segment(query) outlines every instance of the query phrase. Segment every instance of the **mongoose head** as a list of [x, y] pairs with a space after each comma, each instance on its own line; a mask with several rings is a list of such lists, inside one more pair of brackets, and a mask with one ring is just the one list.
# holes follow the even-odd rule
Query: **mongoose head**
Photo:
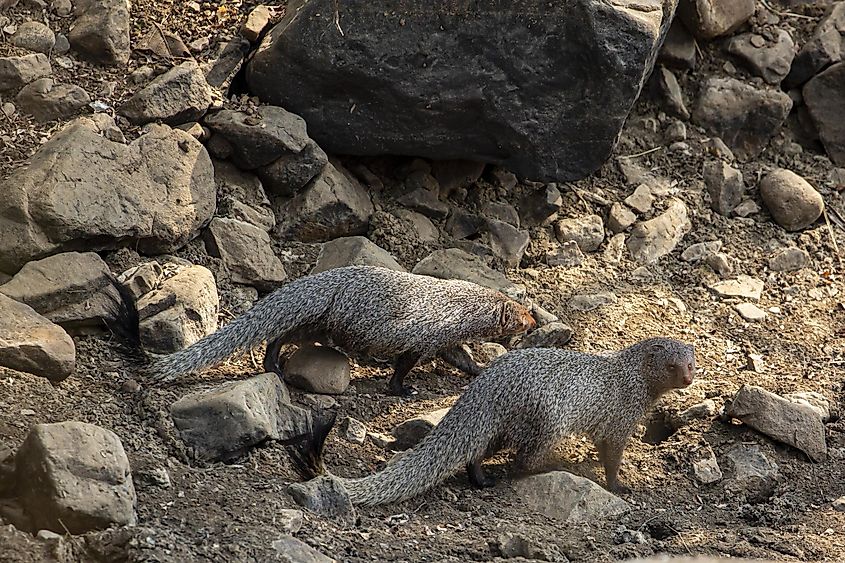
[[643, 342], [645, 349], [644, 371], [654, 388], [660, 393], [689, 386], [693, 381], [696, 367], [694, 347], [690, 344], [667, 338], [653, 338]]
[[501, 305], [500, 311], [499, 326], [503, 335], [513, 335], [520, 334], [533, 329], [536, 327], [536, 322], [529, 310], [524, 306], [510, 299], [504, 299]]

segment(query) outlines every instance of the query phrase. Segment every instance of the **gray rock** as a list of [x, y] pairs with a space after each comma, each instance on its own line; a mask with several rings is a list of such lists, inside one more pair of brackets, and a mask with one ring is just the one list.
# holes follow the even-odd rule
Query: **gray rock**
[[459, 208], [454, 208], [451, 211], [445, 225], [446, 232], [456, 239], [464, 239], [479, 233], [485, 222], [483, 218], [479, 216], [465, 211]]
[[572, 328], [561, 322], [551, 322], [540, 327], [524, 336], [519, 345], [520, 348], [538, 347], [561, 347], [571, 340], [573, 332]]
[[87, 92], [79, 86], [68, 84], [56, 84], [52, 78], [41, 78], [22, 88], [15, 99], [20, 109], [34, 117], [38, 121], [43, 122], [67, 118], [79, 113], [82, 109], [87, 107], [91, 99]]
[[285, 440], [293, 438], [306, 432], [309, 428], [308, 411], [291, 405], [288, 391], [276, 374], [268, 373], [240, 381], [229, 382], [210, 390], [197, 392], [184, 396], [170, 406], [170, 413], [183, 441], [191, 450], [194, 457], [200, 460], [229, 460], [242, 455], [250, 448], [268, 439]]
[[711, 284], [707, 287], [714, 293], [721, 298], [740, 298], [758, 301], [761, 297], [764, 286], [763, 281], [746, 275], [741, 274], [735, 279], [722, 281]]
[[559, 241], [563, 242], [570, 241], [575, 241], [583, 252], [587, 253], [598, 249], [604, 239], [604, 226], [601, 217], [597, 215], [589, 215], [580, 217], [563, 219], [557, 222], [555, 226], [555, 233]]
[[135, 124], [143, 124], [153, 121], [161, 121], [172, 125], [199, 120], [213, 102], [212, 91], [199, 67], [195, 61], [191, 60], [182, 63], [155, 78], [147, 85], [136, 93], [119, 108], [119, 113]]
[[366, 426], [361, 422], [351, 417], [347, 417], [340, 423], [340, 431], [346, 440], [352, 443], [359, 444], [363, 444], [368, 434]]
[[626, 246], [634, 259], [641, 263], [647, 264], [655, 262], [660, 258], [672, 252], [690, 230], [692, 226], [690, 222], [686, 205], [678, 199], [672, 199], [664, 212], [653, 219], [637, 224], [632, 230], [626, 242]]
[[822, 214], [824, 207], [824, 200], [817, 190], [800, 176], [789, 170], [783, 169], [777, 169], [764, 176], [759, 185], [761, 198], [775, 221], [787, 231], [799, 231], [811, 226]]
[[11, 43], [18, 47], [32, 51], [49, 55], [56, 42], [56, 37], [54, 33], [48, 26], [43, 23], [35, 21], [28, 21], [21, 24], [11, 38]]
[[726, 415], [740, 420], [752, 428], [776, 440], [794, 447], [806, 453], [814, 461], [819, 462], [827, 459], [827, 448], [825, 440], [825, 430], [821, 419], [814, 409], [790, 401], [756, 386], [743, 385], [726, 410]]
[[392, 213], [410, 227], [412, 236], [424, 243], [436, 243], [440, 238], [440, 232], [430, 219], [419, 213], [405, 209], [397, 209]]
[[458, 188], [463, 188], [472, 184], [480, 178], [485, 168], [485, 164], [481, 162], [468, 160], [434, 160], [431, 166], [433, 175], [440, 185], [441, 192], [444, 196], [448, 196]]
[[644, 214], [649, 212], [652, 208], [655, 199], [651, 192], [651, 189], [645, 184], [639, 184], [632, 194], [625, 198], [624, 203], [633, 209]]
[[674, 74], [667, 68], [661, 67], [654, 72], [653, 81], [654, 87], [662, 103], [663, 108], [667, 114], [686, 120], [690, 119], [690, 114], [685, 104], [680, 86]]
[[304, 542], [287, 534], [286, 536], [272, 542], [272, 547], [275, 551], [275, 555], [274, 560], [286, 563], [333, 563], [337, 560], [326, 556]]
[[263, 188], [261, 181], [253, 174], [242, 171], [229, 162], [220, 160], [213, 160], [214, 177], [217, 190], [218, 204], [217, 214], [249, 223], [267, 232], [271, 231], [275, 226], [275, 216]]
[[674, 120], [664, 129], [664, 138], [668, 143], [672, 143], [687, 140], [687, 131], [685, 123], [682, 121]]
[[354, 526], [357, 519], [357, 515], [345, 488], [337, 479], [330, 475], [322, 475], [314, 479], [301, 483], [294, 483], [288, 486], [288, 491], [295, 502], [312, 512], [329, 519], [338, 524], [345, 527]]
[[572, 523], [591, 522], [601, 519], [615, 518], [629, 511], [630, 507], [627, 502], [610, 493], [591, 480], [562, 471], [554, 471], [521, 479], [514, 484], [515, 491], [528, 508], [564, 522]]
[[[660, 0], [644, 0], [634, 12], [625, 6], [585, 0], [566, 5], [535, 2], [525, 5], [499, 5], [494, 9], [472, 7], [459, 13], [420, 1], [397, 10], [395, 4], [381, 0], [357, 9], [338, 12], [337, 27], [334, 18], [317, 16], [335, 13], [332, 0], [303, 0], [291, 8], [267, 36], [246, 70], [249, 90], [267, 102], [282, 105], [306, 118], [312, 137], [331, 154], [412, 154], [424, 157], [481, 160], [501, 164], [521, 177], [568, 180], [580, 178], [598, 168], [610, 154], [618, 133], [649, 71], [672, 17], [672, 6]], [[537, 15], [531, 26], [503, 27], [500, 22], [522, 17], [527, 11]], [[571, 81], [549, 82], [549, 76], [581, 76], [581, 84]], [[535, 63], [514, 74], [513, 65], [528, 59]], [[489, 45], [488, 37], [499, 36], [496, 45], [516, 46], [507, 50]], [[372, 124], [378, 122], [378, 134], [373, 134]], [[385, 25], [396, 32], [384, 35]], [[391, 59], [390, 66], [376, 62]], [[446, 30], [432, 35], [431, 29]]]
[[261, 106], [251, 113], [229, 110], [223, 110], [207, 116], [204, 122], [215, 134], [219, 134], [233, 145], [232, 161], [241, 169], [250, 170], [270, 164], [285, 155], [295, 155], [305, 150], [311, 140], [308, 136], [305, 121], [300, 117], [277, 106]]
[[297, 533], [301, 528], [303, 521], [303, 513], [301, 510], [293, 509], [280, 509], [275, 515], [275, 526], [286, 533], [291, 534]]
[[137, 519], [135, 512], [136, 496], [129, 463], [119, 438], [109, 430], [84, 422], [69, 421], [53, 424], [35, 424], [15, 456], [15, 472], [22, 503], [36, 529], [48, 529], [58, 533], [78, 534], [114, 526], [134, 525]]
[[[211, 161], [202, 145], [186, 133], [163, 125], [154, 125], [143, 135], [128, 145], [112, 142], [101, 136], [95, 122], [87, 118], [78, 118], [57, 133], [34, 154], [28, 166], [16, 170], [0, 181], [0, 192], [6, 195], [0, 199], [0, 271], [15, 271], [29, 260], [67, 249], [85, 247], [91, 250], [130, 246], [146, 253], [169, 252], [181, 247], [212, 217], [215, 204], [215, 189]], [[66, 189], [68, 178], [73, 178], [73, 190]]]
[[35, 53], [21, 56], [9, 57], [0, 57], [0, 93], [13, 93], [18, 91], [27, 84], [39, 78], [52, 75], [52, 69], [48, 58], [44, 54]]
[[491, 170], [489, 174], [493, 180], [495, 185], [509, 191], [513, 190], [516, 186], [518, 182], [516, 175], [512, 172], [496, 165]]
[[374, 207], [367, 192], [356, 179], [337, 163], [330, 162], [308, 186], [291, 200], [284, 201], [280, 199], [274, 203], [277, 219], [277, 231], [282, 237], [292, 238], [305, 242], [319, 242], [350, 235], [361, 235], [366, 233], [370, 218], [374, 212]]
[[600, 292], [593, 294], [581, 294], [573, 296], [568, 302], [568, 307], [573, 310], [584, 312], [593, 310], [605, 305], [616, 303], [618, 300], [617, 296], [611, 292]]
[[622, 204], [618, 202], [614, 202], [609, 211], [607, 222], [608, 229], [614, 234], [619, 233], [625, 230], [636, 222], [636, 215]]
[[490, 245], [494, 254], [498, 258], [504, 263], [506, 267], [513, 268], [518, 266], [530, 242], [530, 236], [527, 230], [520, 230], [508, 223], [496, 220], [488, 220], [487, 225], [490, 236]]
[[750, 33], [738, 35], [731, 38], [727, 46], [727, 51], [741, 61], [754, 75], [762, 77], [765, 81], [771, 84], [779, 84], [787, 75], [790, 71], [792, 61], [795, 55], [794, 43], [789, 33], [782, 29], [776, 29], [774, 33], [775, 37], [772, 41], [768, 41], [762, 36]]
[[0, 293], [0, 366], [30, 373], [58, 382], [68, 377], [75, 370], [75, 345], [69, 335], [60, 327], [50, 322], [28, 306]]
[[507, 349], [503, 345], [492, 342], [485, 342], [480, 345], [478, 354], [474, 355], [475, 359], [485, 365], [488, 364], [497, 358], [507, 353]]
[[730, 463], [731, 473], [731, 481], [726, 489], [730, 491], [742, 492], [746, 494], [765, 493], [772, 490], [776, 484], [779, 473], [779, 466], [774, 462], [769, 460], [760, 450], [759, 445], [736, 444], [727, 451], [725, 456]]
[[404, 168], [409, 170], [403, 182], [406, 191], [411, 191], [421, 189], [433, 192], [439, 195], [440, 187], [436, 179], [431, 173], [431, 169], [428, 162], [421, 159], [413, 159], [411, 163]]
[[704, 259], [705, 263], [715, 272], [721, 277], [726, 277], [733, 274], [734, 269], [732, 260], [727, 254], [720, 252], [709, 255]]
[[845, 512], [845, 496], [843, 496], [833, 501], [831, 505], [833, 509], [839, 512]]
[[445, 203], [439, 200], [438, 192], [433, 190], [420, 187], [404, 194], [397, 198], [397, 202], [406, 207], [416, 211], [430, 218], [438, 220], [446, 219], [449, 214], [449, 206]]
[[443, 419], [450, 409], [448, 408], [443, 408], [411, 418], [399, 424], [393, 429], [392, 434], [396, 439], [391, 448], [398, 451], [412, 448], [418, 444]]
[[250, 41], [240, 37], [235, 37], [227, 43], [222, 44], [215, 57], [213, 58], [203, 67], [206, 80], [209, 85], [224, 91], [228, 89], [233, 79], [241, 69], [244, 59], [251, 49]]
[[575, 267], [579, 266], [583, 263], [585, 256], [576, 242], [571, 240], [561, 243], [557, 251], [547, 254], [545, 260], [548, 265], [552, 267]]
[[678, 17], [697, 38], [710, 39], [720, 36], [729, 34], [738, 28], [754, 14], [756, 5], [755, 0], [682, 0], [678, 6]]
[[165, 489], [170, 488], [172, 484], [170, 476], [166, 468], [159, 466], [136, 470], [133, 471], [133, 482], [137, 488], [141, 489], [148, 488], [161, 488]]
[[305, 345], [298, 348], [288, 360], [284, 367], [285, 379], [289, 384], [311, 393], [328, 394], [343, 394], [349, 386], [351, 375], [349, 360], [345, 354], [326, 346]]
[[692, 244], [681, 253], [681, 258], [688, 262], [698, 262], [720, 251], [722, 247], [722, 241], [716, 240]]
[[61, 17], [65, 17], [70, 16], [73, 11], [73, 3], [69, 0], [52, 0], [50, 3], [50, 7], [53, 12], [57, 15]]
[[453, 248], [435, 251], [421, 261], [411, 271], [416, 274], [425, 275], [443, 279], [460, 279], [472, 282], [482, 286], [501, 291], [512, 297], [519, 292], [517, 287], [501, 273], [489, 267], [480, 259], [460, 249]]
[[736, 216], [745, 218], [749, 216], [760, 212], [760, 207], [752, 200], [745, 200], [736, 207], [733, 212]]
[[693, 114], [693, 121], [719, 137], [728, 145], [739, 160], [747, 160], [759, 155], [784, 122], [792, 106], [792, 101], [786, 93], [780, 91], [759, 89], [732, 78], [710, 78], [705, 83]]
[[714, 161], [705, 161], [703, 168], [703, 175], [707, 191], [710, 196], [710, 203], [713, 210], [725, 216], [730, 216], [731, 212], [739, 205], [745, 193], [745, 187], [741, 171], [720, 160]]
[[68, 38], [73, 49], [85, 58], [94, 62], [109, 65], [123, 65], [130, 59], [130, 0], [74, 0], [74, 10], [77, 16], [71, 27]]
[[0, 292], [31, 307], [49, 320], [61, 326], [71, 334], [83, 334], [103, 331], [123, 318], [126, 306], [116, 287], [116, 280], [105, 263], [96, 253], [90, 252], [83, 253], [69, 252], [27, 263], [9, 282], [0, 287]]
[[617, 264], [621, 261], [624, 249], [625, 249], [625, 235], [619, 232], [610, 238], [603, 254], [603, 257], [606, 262], [613, 264]]
[[146, 350], [155, 353], [170, 353], [183, 349], [216, 330], [219, 299], [214, 278], [209, 270], [201, 266], [190, 266], [163, 282], [160, 288], [144, 295], [137, 303], [141, 344]]
[[831, 402], [823, 395], [819, 393], [810, 391], [811, 392], [797, 392], [784, 395], [785, 400], [810, 408], [816, 412], [822, 422], [826, 423], [830, 421], [832, 416]]
[[768, 259], [768, 268], [773, 271], [786, 272], [796, 271], [806, 267], [809, 263], [810, 257], [808, 252], [800, 248], [792, 246], [781, 250], [777, 252]]
[[271, 163], [256, 170], [270, 192], [277, 195], [293, 195], [299, 191], [325, 168], [328, 162], [328, 156], [316, 143], [309, 139], [304, 149], [299, 152], [283, 155]]
[[757, 322], [766, 319], [767, 313], [752, 303], [743, 302], [735, 305], [735, 309], [744, 320], [751, 322]]
[[270, 238], [266, 231], [249, 223], [230, 218], [215, 218], [210, 223], [204, 237], [207, 250], [211, 256], [218, 257], [231, 275], [232, 281], [253, 286], [262, 291], [270, 291], [278, 287], [287, 277], [282, 263], [273, 251]]
[[136, 301], [142, 296], [157, 288], [161, 280], [163, 273], [162, 267], [156, 262], [152, 261], [129, 269], [122, 273], [118, 278], [118, 282], [122, 284], [132, 295]]
[[717, 408], [715, 402], [711, 399], [705, 399], [705, 400], [690, 407], [678, 413], [677, 417], [673, 419], [673, 426], [679, 428], [688, 424], [693, 420], [702, 419], [712, 419], [717, 413]]
[[251, 42], [257, 41], [260, 35], [269, 24], [273, 13], [269, 6], [259, 5], [252, 9], [248, 15], [246, 20], [242, 23], [240, 30], [240, 35]]
[[801, 85], [829, 66], [842, 60], [845, 55], [845, 4], [836, 2], [825, 19], [817, 25], [810, 39], [806, 41], [793, 61], [790, 71], [784, 82], [785, 87], [792, 88]]
[[516, 208], [512, 205], [506, 202], [488, 201], [482, 205], [482, 214], [491, 219], [507, 223], [518, 229], [520, 226], [520, 219]]
[[161, 27], [153, 26], [143, 38], [135, 44], [134, 48], [138, 51], [150, 53], [158, 57], [170, 59], [173, 58], [190, 58], [191, 52], [178, 34], [163, 30]]
[[816, 128], [820, 139], [832, 161], [838, 166], [845, 166], [845, 124], [841, 118], [841, 109], [845, 100], [845, 62], [839, 62], [814, 77], [804, 86], [803, 97], [809, 113]]
[[366, 265], [383, 267], [398, 271], [407, 271], [404, 267], [400, 265], [390, 253], [375, 244], [365, 237], [360, 236], [338, 238], [323, 244], [316, 263], [311, 272], [313, 274], [335, 268], [354, 265]]
[[539, 226], [554, 218], [560, 210], [562, 206], [562, 197], [559, 190], [555, 184], [547, 184], [535, 191], [527, 192], [520, 198], [518, 207], [521, 223], [526, 226]]
[[697, 457], [700, 458], [694, 461], [692, 465], [693, 475], [699, 483], [707, 485], [712, 484], [721, 480], [723, 475], [713, 450], [708, 446], [698, 452]]
[[555, 545], [541, 545], [521, 535], [516, 535], [509, 533], [502, 533], [497, 538], [494, 545], [490, 542], [492, 548], [494, 546], [500, 556], [506, 559], [518, 558], [522, 558], [534, 561], [566, 561]]
[[677, 16], [672, 22], [658, 56], [658, 63], [662, 64], [668, 67], [683, 70], [694, 70], [696, 66], [697, 57], [695, 40], [684, 25]]

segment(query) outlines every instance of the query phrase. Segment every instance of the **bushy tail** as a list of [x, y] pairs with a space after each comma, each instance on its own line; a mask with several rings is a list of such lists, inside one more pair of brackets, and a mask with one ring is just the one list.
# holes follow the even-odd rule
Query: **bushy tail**
[[[353, 504], [369, 506], [391, 503], [411, 498], [435, 486], [470, 462], [484, 455], [495, 434], [494, 424], [477, 413], [478, 404], [472, 413], [459, 401], [442, 420], [415, 448], [381, 471], [367, 477], [355, 479], [338, 478], [346, 488]], [[320, 423], [315, 416], [311, 434], [288, 449], [298, 473], [305, 479], [311, 479], [325, 472], [322, 459], [322, 448], [335, 418], [329, 424], [326, 417]]]
[[295, 469], [302, 479], [309, 480], [315, 478], [325, 472], [322, 455], [325, 441], [335, 423], [337, 415], [336, 411], [323, 411], [315, 410], [310, 413], [311, 428], [308, 434], [296, 437], [284, 443]]
[[181, 375], [196, 372], [221, 362], [239, 350], [251, 348], [266, 340], [278, 337], [284, 339], [292, 337], [304, 327], [313, 329], [325, 314], [333, 298], [330, 288], [313, 288], [313, 279], [301, 278], [279, 289], [262, 299], [251, 309], [222, 328], [184, 349], [153, 361], [148, 370], [150, 380], [161, 383], [170, 381]]

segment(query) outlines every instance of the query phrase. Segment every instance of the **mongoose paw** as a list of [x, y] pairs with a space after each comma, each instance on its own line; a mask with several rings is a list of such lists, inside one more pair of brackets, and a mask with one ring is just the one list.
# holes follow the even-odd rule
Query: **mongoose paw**
[[390, 386], [390, 394], [397, 396], [406, 397], [410, 397], [418, 394], [418, 390], [411, 386]]
[[612, 492], [617, 495], [629, 495], [633, 492], [629, 487], [621, 483], [617, 482], [608, 489]]
[[480, 489], [491, 488], [496, 485], [496, 479], [491, 477], [486, 476], [479, 480], [471, 479], [471, 483], [474, 488]]

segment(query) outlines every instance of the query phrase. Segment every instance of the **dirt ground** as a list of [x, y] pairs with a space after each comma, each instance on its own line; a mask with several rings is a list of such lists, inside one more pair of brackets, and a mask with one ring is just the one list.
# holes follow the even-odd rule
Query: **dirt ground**
[[[675, 252], [643, 272], [626, 256], [618, 266], [605, 262], [600, 249], [575, 268], [543, 266], [544, 253], [556, 244], [550, 228], [535, 228], [522, 268], [506, 271], [509, 278], [575, 330], [568, 347], [584, 351], [615, 350], [649, 336], [667, 335], [695, 343], [699, 370], [695, 384], [663, 398], [657, 411], [672, 414], [711, 397], [720, 408], [746, 382], [778, 393], [817, 391], [845, 410], [845, 233], [843, 187], [829, 181], [834, 168], [823, 154], [798, 150], [786, 126], [759, 159], [740, 165], [752, 196], [760, 204], [756, 180], [764, 170], [781, 165], [803, 176], [823, 193], [831, 219], [801, 233], [786, 233], [763, 211], [747, 219], [728, 219], [710, 211], [701, 180], [703, 132], [687, 123], [689, 154], [670, 150], [661, 136], [666, 120], [645, 94], [633, 111], [613, 158], [591, 178], [559, 186], [565, 201], [562, 217], [605, 211], [574, 193], [573, 187], [619, 202], [632, 192], [619, 170], [618, 159], [634, 162], [673, 183], [672, 192], [689, 206], [693, 228]], [[845, 419], [826, 424], [829, 459], [820, 464], [739, 424], [713, 419], [694, 421], [655, 445], [634, 438], [625, 455], [621, 474], [631, 487], [631, 513], [617, 520], [571, 525], [529, 511], [511, 489], [506, 456], [487, 463], [498, 484], [482, 492], [471, 488], [463, 472], [418, 498], [384, 507], [358, 509], [359, 524], [350, 530], [308, 513], [296, 537], [341, 561], [481, 561], [497, 557], [496, 542], [504, 534], [520, 535], [554, 559], [576, 561], [616, 561], [656, 553], [758, 557], [781, 561], [845, 561], [845, 513], [833, 511], [831, 501], [845, 494]], [[0, 560], [8, 553], [11, 561], [272, 561], [276, 556], [272, 543], [283, 535], [276, 518], [281, 508], [298, 508], [285, 489], [296, 477], [282, 447], [270, 442], [231, 464], [198, 464], [188, 459], [166, 411], [183, 394], [227, 380], [260, 373], [260, 349], [169, 389], [129, 390], [126, 381], [140, 377], [131, 354], [117, 338], [76, 337], [78, 372], [54, 388], [44, 379], [0, 368], [0, 459], [18, 447], [32, 424], [80, 419], [112, 430], [121, 438], [135, 473], [164, 466], [172, 479], [169, 488], [138, 482], [137, 527], [67, 538], [60, 549], [6, 530], [0, 532]], [[416, 367], [408, 379], [420, 392], [410, 400], [385, 395], [388, 367], [355, 366], [351, 388], [337, 399], [340, 419], [349, 414], [371, 430], [386, 433], [406, 418], [452, 404], [470, 379], [438, 362]], [[721, 463], [725, 450], [737, 443], [757, 444], [780, 468], [778, 484], [770, 496], [750, 499], [726, 491], [725, 481], [702, 487], [690, 473], [696, 450], [709, 444]], [[251, 7], [250, 2], [201, 3], [199, 14], [181, 2], [133, 2], [133, 40], [156, 20], [167, 29], [180, 32], [186, 43], [201, 36], [223, 37]], [[706, 286], [719, 278], [708, 266], [681, 261], [679, 251], [694, 242], [721, 239], [737, 273], [766, 281], [760, 307], [771, 312], [761, 323], [743, 322], [730, 303], [713, 297]], [[392, 454], [368, 441], [363, 445], [349, 444], [335, 431], [326, 443], [326, 464], [336, 475], [359, 476], [381, 468]], [[0, 148], [0, 175], [20, 165], [59, 124], [38, 125], [19, 114], [0, 123], [0, 133], [13, 139]], [[588, 443], [574, 439], [562, 445], [554, 462], [562, 469], [604, 482], [595, 451]], [[112, 80], [117, 88], [108, 101], [115, 104], [132, 92], [124, 74], [83, 65], [76, 81], [93, 93]], [[769, 272], [766, 261], [776, 248], [796, 244], [811, 253], [811, 265], [796, 273]], [[721, 72], [724, 59], [717, 43], [702, 45], [703, 62], [697, 72], [680, 77], [686, 97], [692, 101], [702, 77]], [[291, 276], [304, 274], [316, 258], [317, 246], [281, 243], [278, 249]], [[618, 301], [589, 312], [575, 312], [565, 305], [572, 295], [612, 290]], [[396, 239], [397, 258], [409, 267], [430, 249]], [[475, 190], [483, 197], [516, 202], [523, 187], [505, 194], [483, 180]], [[196, 241], [179, 254], [220, 271]], [[230, 284], [221, 280], [224, 322], [237, 312]], [[783, 17], [800, 40], [815, 26], [815, 20]], [[624, 542], [621, 529], [644, 532], [644, 543]], [[764, 368], [758, 373], [747, 368], [749, 353], [762, 355]], [[115, 267], [133, 256], [114, 252], [106, 257]], [[390, 210], [390, 198], [378, 195], [379, 207]], [[132, 67], [145, 62], [135, 53]], [[12, 19], [27, 16], [17, 8]]]

